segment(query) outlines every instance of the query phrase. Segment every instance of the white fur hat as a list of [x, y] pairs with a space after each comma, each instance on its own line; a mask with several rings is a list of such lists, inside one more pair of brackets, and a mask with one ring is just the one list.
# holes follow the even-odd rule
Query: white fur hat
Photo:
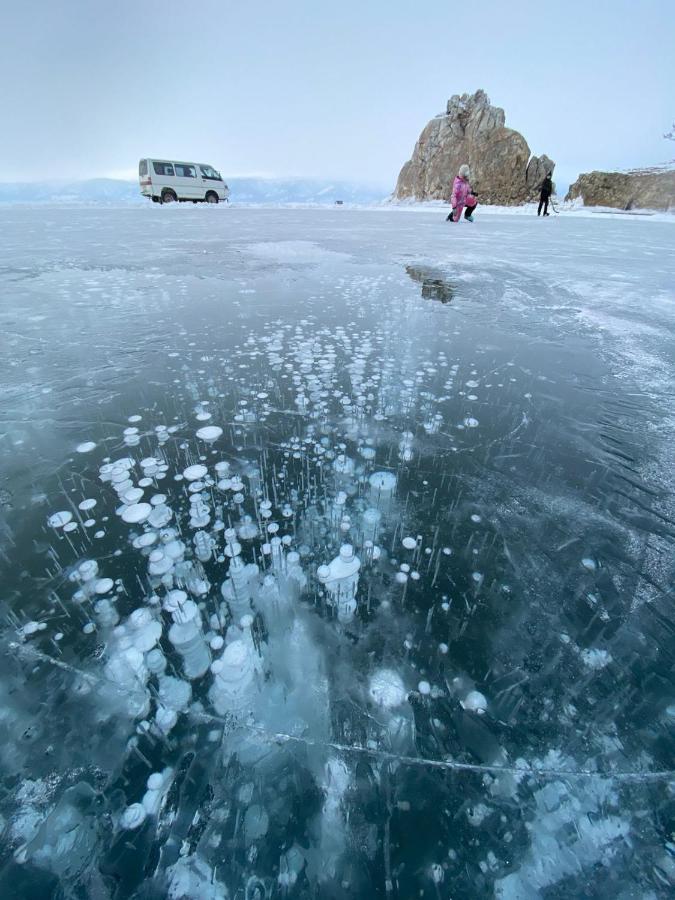
[[470, 168], [468, 164], [464, 164], [460, 166], [459, 173], [458, 171], [459, 176], [466, 179], [470, 178]]

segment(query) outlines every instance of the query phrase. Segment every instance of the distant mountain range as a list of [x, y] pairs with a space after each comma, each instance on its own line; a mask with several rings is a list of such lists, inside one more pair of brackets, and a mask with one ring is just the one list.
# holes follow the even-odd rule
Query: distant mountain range
[[[383, 202], [388, 196], [386, 189], [345, 181], [334, 181], [306, 178], [275, 178], [233, 177], [226, 180], [230, 189], [230, 202], [234, 204], [261, 205], [290, 205], [301, 204], [332, 205], [341, 199], [344, 203], [365, 204]], [[149, 202], [140, 195], [138, 182], [103, 178], [69, 182], [42, 182], [0, 183], [0, 203], [71, 202]]]

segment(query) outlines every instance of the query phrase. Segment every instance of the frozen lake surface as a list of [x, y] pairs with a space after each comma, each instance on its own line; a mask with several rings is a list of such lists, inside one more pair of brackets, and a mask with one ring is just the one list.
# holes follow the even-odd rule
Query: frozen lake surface
[[446, 225], [443, 212], [148, 207], [17, 207], [0, 210], [1, 356], [0, 453], [1, 646], [0, 715], [0, 897], [4, 898], [241, 898], [501, 898], [658, 898], [671, 896], [675, 882], [675, 648], [673, 621], [675, 506], [675, 269], [673, 224], [644, 218], [476, 216], [476, 224]]

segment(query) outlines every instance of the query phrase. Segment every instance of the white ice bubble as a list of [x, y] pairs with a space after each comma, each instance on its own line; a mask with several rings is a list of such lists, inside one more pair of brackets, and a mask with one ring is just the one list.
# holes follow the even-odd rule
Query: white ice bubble
[[412, 537], [408, 536], [408, 537], [403, 538], [402, 543], [403, 547], [408, 550], [416, 549], [417, 544], [416, 539]]
[[386, 493], [393, 491], [396, 486], [396, 477], [394, 473], [390, 472], [376, 472], [370, 476], [369, 481], [371, 488], [377, 492]]
[[62, 528], [73, 519], [73, 514], [68, 511], [59, 511], [49, 516], [48, 521], [48, 525], [53, 528]]
[[126, 523], [133, 524], [137, 524], [146, 520], [151, 514], [153, 510], [152, 506], [148, 503], [135, 503], [125, 508], [122, 514], [122, 518]]
[[107, 593], [113, 589], [114, 583], [111, 578], [101, 578], [96, 581], [94, 588], [97, 594], [103, 594]]
[[475, 712], [479, 715], [483, 715], [486, 710], [488, 705], [487, 700], [483, 694], [474, 690], [469, 692], [461, 703], [462, 707], [466, 710]]
[[88, 453], [95, 449], [97, 443], [91, 441], [78, 444], [76, 448], [76, 452], [83, 454]]
[[186, 468], [182, 474], [185, 479], [189, 481], [196, 481], [201, 479], [207, 475], [208, 471], [207, 467], [201, 464], [196, 464]]
[[201, 428], [196, 432], [196, 436], [200, 439], [206, 442], [212, 442], [218, 439], [223, 434], [223, 429], [217, 426], [210, 425]]
[[147, 814], [144, 806], [140, 803], [133, 803], [124, 810], [120, 818], [120, 828], [127, 830], [131, 830], [139, 828], [145, 820]]
[[398, 673], [390, 669], [382, 669], [377, 671], [371, 676], [369, 684], [369, 695], [375, 704], [386, 709], [392, 708], [400, 705], [406, 700], [407, 694], [404, 684]]

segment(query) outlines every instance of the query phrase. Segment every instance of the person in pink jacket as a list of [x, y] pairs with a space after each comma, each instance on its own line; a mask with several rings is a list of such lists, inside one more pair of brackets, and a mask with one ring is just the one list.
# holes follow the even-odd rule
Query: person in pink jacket
[[466, 206], [465, 219], [470, 222], [473, 222], [473, 213], [477, 204], [477, 200], [472, 191], [470, 183], [470, 170], [467, 164], [460, 166], [458, 175], [454, 179], [451, 197], [451, 201], [452, 210], [446, 219], [449, 221], [459, 222], [463, 211]]

